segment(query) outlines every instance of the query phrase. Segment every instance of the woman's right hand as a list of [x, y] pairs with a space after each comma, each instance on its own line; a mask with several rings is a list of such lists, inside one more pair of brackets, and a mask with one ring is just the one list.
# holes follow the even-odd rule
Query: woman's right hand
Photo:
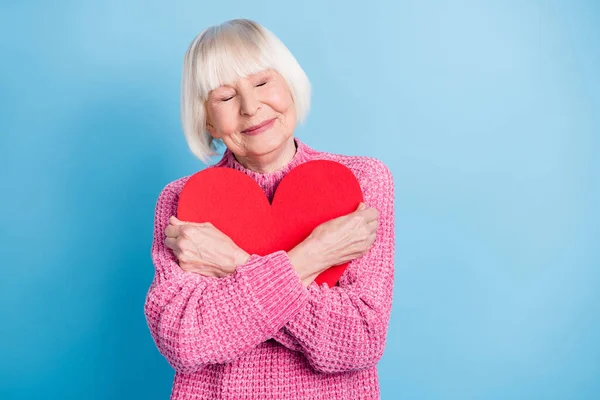
[[291, 260], [304, 283], [308, 285], [321, 272], [332, 266], [342, 264], [359, 257], [368, 251], [375, 241], [379, 214], [378, 210], [360, 203], [356, 211], [320, 224], [312, 232], [300, 245], [288, 252]]
[[311, 234], [315, 239], [321, 255], [327, 267], [345, 263], [359, 257], [368, 251], [374, 242], [376, 237], [376, 233], [378, 226], [378, 219], [379, 213], [376, 208], [368, 207], [363, 203], [360, 203], [357, 210], [347, 215], [336, 218], [326, 222], [316, 227]]
[[238, 265], [244, 264], [250, 256], [238, 246], [225, 234], [218, 229], [210, 222], [198, 223], [178, 220], [175, 216], [171, 216], [168, 225], [165, 230], [165, 246], [171, 249], [178, 259], [180, 268], [186, 271], [212, 277], [222, 277], [233, 274]]

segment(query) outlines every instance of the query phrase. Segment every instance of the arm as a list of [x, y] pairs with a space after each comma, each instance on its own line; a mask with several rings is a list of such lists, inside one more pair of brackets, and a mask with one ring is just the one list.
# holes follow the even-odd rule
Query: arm
[[295, 316], [280, 330], [272, 337], [277, 341], [291, 350], [302, 352], [315, 370], [326, 373], [331, 373], [357, 370], [375, 366], [383, 355], [391, 310], [394, 278], [394, 187], [392, 175], [383, 162], [376, 160], [373, 167], [359, 178], [363, 191], [365, 204], [378, 209], [380, 222], [373, 247], [362, 256], [351, 261], [339, 282], [339, 286], [329, 288], [326, 284], [319, 287], [314, 281], [308, 286], [309, 300]]
[[164, 244], [165, 231], [170, 215], [176, 215], [178, 192], [171, 183], [162, 190], [157, 201], [154, 226], [154, 234], [151, 254], [155, 270], [154, 278], [147, 294], [144, 309], [147, 322], [154, 341], [159, 351], [176, 371], [186, 373], [198, 371], [208, 364], [230, 362], [271, 337], [307, 302], [308, 293], [284, 251], [275, 252], [265, 256], [251, 255], [247, 262], [236, 269], [235, 273], [221, 279], [187, 272], [180, 268], [175, 253]]

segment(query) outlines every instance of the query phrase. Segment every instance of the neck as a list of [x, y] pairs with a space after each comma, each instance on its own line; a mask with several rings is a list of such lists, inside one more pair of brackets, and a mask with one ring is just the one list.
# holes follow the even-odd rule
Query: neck
[[257, 156], [248, 156], [242, 157], [234, 155], [235, 159], [246, 168], [259, 173], [270, 173], [279, 170], [289, 163], [293, 158], [296, 152], [296, 146], [293, 135], [286, 142], [282, 147], [278, 148], [273, 151], [263, 155]]

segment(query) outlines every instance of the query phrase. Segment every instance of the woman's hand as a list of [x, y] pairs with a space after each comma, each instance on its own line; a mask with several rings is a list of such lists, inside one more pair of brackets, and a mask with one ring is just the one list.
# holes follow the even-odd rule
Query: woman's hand
[[356, 211], [346, 215], [331, 220], [317, 226], [305, 240], [288, 253], [293, 265], [306, 286], [321, 272], [334, 265], [339, 265], [359, 257], [368, 251], [375, 241], [379, 214], [378, 210], [360, 203]]
[[237, 246], [229, 237], [215, 227], [210, 222], [200, 223], [181, 221], [172, 215], [165, 230], [166, 236], [165, 245], [173, 250], [179, 261], [179, 266], [186, 271], [214, 277], [223, 277], [233, 273], [238, 265], [244, 264], [250, 255]]

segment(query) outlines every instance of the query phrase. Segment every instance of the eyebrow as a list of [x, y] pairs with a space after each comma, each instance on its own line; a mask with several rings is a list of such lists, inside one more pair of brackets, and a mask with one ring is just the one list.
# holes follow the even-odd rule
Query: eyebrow
[[272, 72], [271, 70], [267, 69], [264, 70], [259, 72], [248, 77], [261, 77], [266, 75], [270, 75]]
[[[248, 75], [247, 78], [252, 79], [259, 79], [272, 74], [272, 71], [267, 69], [251, 75]], [[210, 94], [213, 94], [218, 91], [231, 90], [236, 90], [234, 89], [228, 85], [223, 85], [225, 86], [218, 87], [212, 90]]]

